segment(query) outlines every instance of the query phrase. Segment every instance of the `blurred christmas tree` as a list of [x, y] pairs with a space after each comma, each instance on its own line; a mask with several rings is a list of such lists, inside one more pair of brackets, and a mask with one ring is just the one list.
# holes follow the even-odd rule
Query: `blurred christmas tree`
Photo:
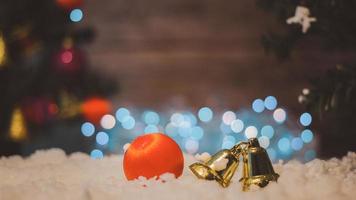
[[[275, 33], [271, 32], [262, 36], [262, 43], [267, 53], [271, 52], [281, 59], [288, 59], [293, 49], [297, 43], [308, 42], [312, 41], [319, 46], [326, 52], [355, 52], [356, 48], [356, 24], [354, 23], [356, 19], [356, 0], [272, 0], [268, 1], [262, 0], [257, 0], [257, 5], [270, 12], [274, 13], [281, 24], [285, 25], [286, 31], [283, 33]], [[354, 114], [356, 110], [356, 64], [341, 64], [330, 70], [325, 74], [316, 79], [311, 81], [311, 89], [305, 89], [299, 97], [299, 102], [305, 104], [307, 109], [320, 118], [318, 128], [320, 131], [320, 141], [321, 151], [321, 157], [342, 156], [348, 151], [356, 151], [356, 135], [353, 133], [356, 128], [356, 117]]]
[[[85, 45], [93, 40], [94, 34], [92, 29], [78, 25], [83, 17], [83, 12], [80, 8], [83, 2], [82, 0], [1, 0], [0, 5], [0, 123], [0, 146], [10, 146], [35, 137], [36, 130], [50, 126], [58, 121], [79, 120], [82, 116], [101, 115], [110, 108], [110, 102], [105, 98], [116, 90], [116, 84], [114, 80], [90, 69], [86, 56]], [[89, 104], [96, 109], [82, 109], [82, 105], [94, 99], [99, 99], [105, 104]]]
[[271, 12], [276, 15], [278, 21], [286, 27], [285, 34], [270, 32], [262, 36], [262, 43], [266, 51], [275, 53], [279, 58], [283, 59], [288, 58], [295, 44], [304, 40], [309, 40], [318, 41], [325, 51], [346, 50], [356, 50], [356, 24], [354, 23], [356, 18], [356, 0], [268, 0], [257, 0], [257, 5], [267, 11]]

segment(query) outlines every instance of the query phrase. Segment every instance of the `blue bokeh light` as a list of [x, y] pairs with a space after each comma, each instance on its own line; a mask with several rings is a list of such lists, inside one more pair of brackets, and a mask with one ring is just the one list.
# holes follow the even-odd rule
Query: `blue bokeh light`
[[274, 136], [274, 132], [275, 132], [273, 127], [269, 125], [266, 125], [262, 127], [261, 131], [261, 135], [264, 136], [268, 137], [270, 139]]
[[303, 113], [300, 117], [300, 123], [304, 126], [308, 126], [310, 125], [312, 121], [312, 117], [311, 114], [306, 112], [307, 113]]
[[221, 132], [225, 134], [231, 133], [232, 131], [231, 127], [230, 126], [225, 124], [226, 123], [221, 122], [220, 127]]
[[203, 139], [202, 138], [204, 135], [204, 131], [201, 127], [197, 126], [196, 126], [192, 128], [191, 133], [191, 138], [197, 140]]
[[176, 137], [178, 134], [178, 128], [171, 123], [167, 124], [165, 128], [165, 132], [168, 136], [172, 137]]
[[229, 140], [225, 140], [227, 141], [224, 141], [222, 145], [222, 149], [231, 149], [235, 144], [235, 143]]
[[268, 148], [267, 151], [267, 153], [270, 158], [272, 162], [276, 160], [277, 158], [277, 152], [272, 148]]
[[255, 100], [254, 100], [252, 104], [252, 108], [255, 112], [259, 113], [263, 112], [265, 108], [264, 103], [265, 102], [261, 99], [257, 99]]
[[206, 107], [201, 108], [198, 112], [198, 116], [200, 120], [204, 122], [208, 122], [212, 120], [213, 116], [213, 112], [210, 108]]
[[171, 117], [170, 119], [173, 124], [173, 125], [177, 126], [181, 126], [180, 125], [184, 120], [184, 115], [183, 115], [180, 113], [174, 113]]
[[264, 101], [264, 105], [266, 108], [266, 109], [270, 110], [274, 110], [277, 106], [277, 99], [273, 96], [269, 96], [267, 97], [266, 97]]
[[122, 127], [127, 130], [130, 130], [134, 128], [136, 123], [135, 119], [131, 116], [126, 116], [122, 121]]
[[191, 122], [189, 123], [193, 126], [197, 124], [197, 118], [191, 113], [187, 113], [183, 115], [185, 121]]
[[95, 149], [91, 151], [90, 156], [91, 158], [96, 159], [100, 159], [104, 157], [103, 152], [97, 149]]
[[159, 117], [158, 113], [151, 111], [146, 111], [145, 113], [144, 111], [143, 118], [144, 122], [149, 125], [158, 125], [160, 121], [160, 117]]
[[75, 9], [70, 12], [70, 17], [71, 21], [76, 22], [78, 22], [82, 20], [83, 16], [83, 11], [80, 9]]
[[206, 107], [204, 107], [200, 109], [198, 113], [198, 118], [199, 116], [200, 121], [204, 122], [208, 122], [212, 120], [213, 118], [213, 112], [210, 108]]
[[296, 151], [298, 151], [302, 149], [303, 147], [303, 140], [301, 138], [297, 137], [295, 138], [293, 138], [291, 144], [292, 149]]
[[316, 152], [313, 150], [309, 150], [305, 152], [304, 157], [305, 161], [308, 162], [314, 159], [315, 159], [316, 155]]
[[189, 137], [192, 133], [192, 131], [191, 127], [183, 126], [182, 126], [178, 128], [178, 133], [181, 137], [185, 138]]
[[236, 140], [235, 137], [234, 137], [230, 135], [226, 136], [225, 136], [223, 140], [223, 142], [224, 142], [228, 141], [233, 143], [236, 144]]
[[144, 132], [147, 133], [155, 133], [159, 132], [158, 127], [154, 125], [149, 125], [145, 127]]
[[241, 133], [239, 132], [243, 131], [244, 127], [244, 122], [242, 120], [238, 119], [237, 119], [233, 121], [232, 120], [231, 126], [230, 124], [231, 130], [235, 133]]
[[130, 116], [130, 111], [128, 109], [124, 108], [119, 108], [116, 112], [115, 117], [116, 115], [116, 117], [119, 122], [123, 122], [123, 121], [126, 117]]
[[312, 131], [308, 129], [307, 129], [303, 131], [302, 130], [301, 137], [303, 141], [303, 142], [308, 143], [310, 143], [313, 139], [314, 136], [313, 135]]
[[109, 141], [109, 137], [107, 133], [103, 132], [99, 132], [96, 136], [96, 142], [101, 145], [106, 145]]
[[92, 123], [88, 122], [84, 122], [86, 123], [83, 123], [81, 127], [81, 131], [84, 136], [89, 137], [93, 135], [95, 131], [95, 127]]
[[281, 138], [278, 142], [278, 147], [280, 151], [284, 152], [288, 152], [290, 149], [290, 143], [289, 139], [285, 138]]

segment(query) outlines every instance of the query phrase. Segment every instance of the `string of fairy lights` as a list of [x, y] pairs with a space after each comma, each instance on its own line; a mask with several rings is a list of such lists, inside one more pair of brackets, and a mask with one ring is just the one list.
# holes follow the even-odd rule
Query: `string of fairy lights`
[[310, 128], [312, 121], [312, 117], [308, 112], [303, 113], [296, 119], [287, 115], [286, 109], [278, 106], [277, 99], [273, 96], [268, 96], [263, 100], [258, 98], [252, 102], [251, 108], [241, 109], [234, 111], [230, 110], [222, 112], [216, 111], [212, 108], [208, 107], [203, 107], [194, 112], [192, 111], [181, 111], [166, 113], [161, 113], [151, 110], [146, 110], [142, 112], [136, 110], [123, 107], [118, 108], [114, 114], [107, 114], [102, 117], [100, 121], [100, 126], [96, 126], [89, 122], [84, 122], [81, 127], [81, 133], [87, 137], [95, 137], [95, 147], [91, 152], [91, 158], [102, 158], [105, 153], [123, 153], [123, 146], [131, 141], [139, 135], [158, 132], [163, 132], [175, 140], [186, 153], [193, 154], [204, 152], [213, 153], [221, 149], [228, 149], [240, 141], [244, 141], [249, 138], [257, 137], [262, 147], [266, 148], [269, 155], [272, 161], [296, 159], [306, 161], [310, 161], [316, 157], [314, 135]]

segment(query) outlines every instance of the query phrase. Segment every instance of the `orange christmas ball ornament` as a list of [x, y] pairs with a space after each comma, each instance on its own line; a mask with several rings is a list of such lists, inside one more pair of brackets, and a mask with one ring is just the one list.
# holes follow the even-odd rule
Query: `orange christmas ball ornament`
[[154, 133], [137, 137], [131, 144], [124, 154], [123, 167], [125, 175], [128, 180], [136, 179], [141, 176], [145, 177], [148, 179], [157, 176], [157, 177], [165, 173], [170, 173], [174, 174], [177, 179], [182, 173], [184, 164], [184, 160], [182, 152], [180, 148], [176, 142], [168, 136], [161, 133]]
[[97, 97], [93, 97], [85, 101], [81, 106], [81, 110], [85, 119], [92, 123], [97, 124], [100, 122], [102, 116], [111, 112], [112, 108], [112, 107], [111, 103], [107, 100], [102, 98]]

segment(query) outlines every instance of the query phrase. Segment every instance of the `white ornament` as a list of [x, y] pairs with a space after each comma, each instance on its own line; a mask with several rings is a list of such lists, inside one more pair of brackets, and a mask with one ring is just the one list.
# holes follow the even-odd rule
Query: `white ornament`
[[309, 17], [310, 13], [310, 11], [307, 7], [301, 6], [297, 6], [295, 13], [295, 16], [288, 18], [286, 22], [287, 22], [287, 24], [297, 23], [301, 25], [302, 27], [302, 32], [305, 33], [307, 32], [311, 25], [311, 22], [315, 22], [318, 20], [314, 17]]
[[196, 154], [195, 157], [198, 161], [204, 162], [208, 161], [211, 157], [211, 155], [209, 153], [205, 152], [201, 154]]

